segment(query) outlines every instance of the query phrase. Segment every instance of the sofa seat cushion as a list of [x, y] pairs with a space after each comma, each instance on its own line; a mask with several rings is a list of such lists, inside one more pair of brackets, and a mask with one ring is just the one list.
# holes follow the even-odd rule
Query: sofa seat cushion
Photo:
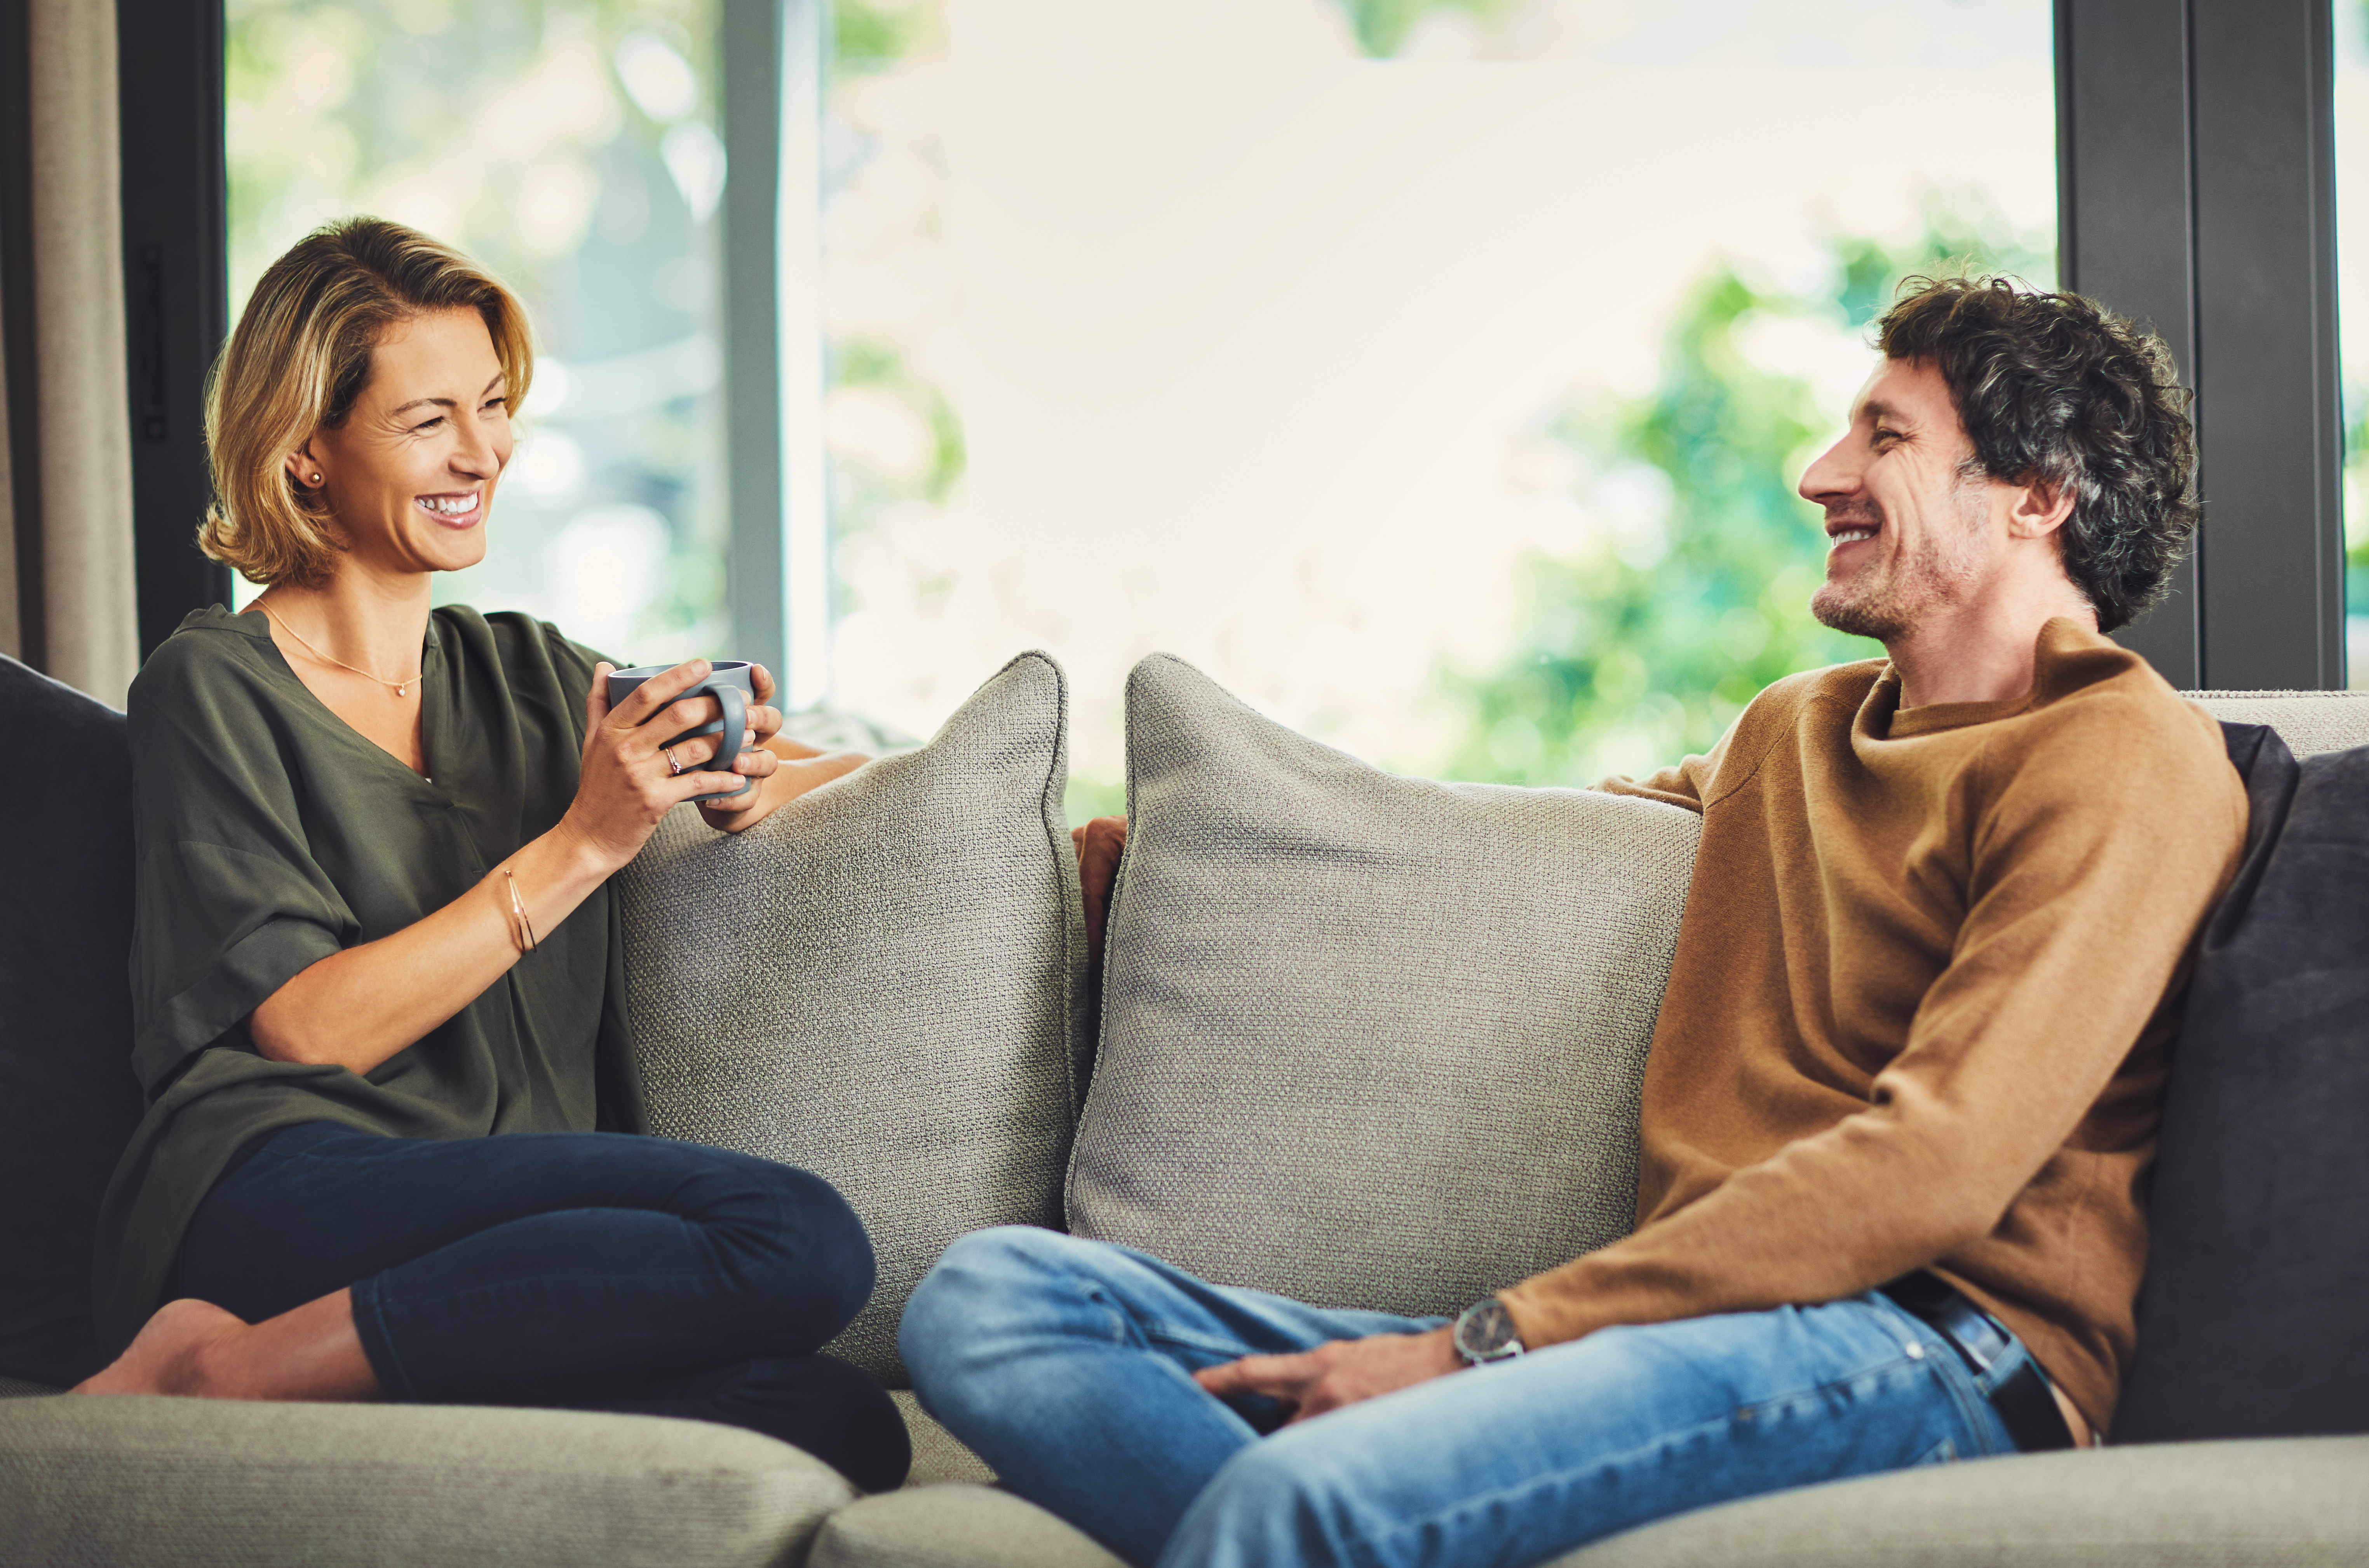
[[991, 1484], [995, 1478], [990, 1469], [959, 1439], [920, 1407], [918, 1400], [910, 1390], [895, 1390], [890, 1395], [905, 1422], [912, 1451], [912, 1461], [905, 1484], [907, 1488], [957, 1483]]
[[652, 1568], [761, 1567], [794, 1561], [824, 1516], [854, 1495], [836, 1471], [790, 1446], [732, 1426], [655, 1417], [497, 1408], [282, 1403], [151, 1398], [59, 1398], [0, 1402], [0, 1554], [12, 1563], [52, 1565], [158, 1562], [230, 1568], [336, 1568], [344, 1564], [502, 1562], [511, 1568], [648, 1564]]
[[1079, 1530], [1035, 1505], [1007, 1493], [976, 1485], [946, 1485], [908, 1490], [864, 1499], [832, 1514], [817, 1533], [807, 1568], [1123, 1568], [1122, 1561]]
[[1154, 655], [1127, 682], [1129, 829], [1107, 938], [1101, 1045], [1072, 1162], [1068, 1209], [1074, 1232], [1142, 1249], [1220, 1284], [1256, 1287], [1322, 1305], [1438, 1315], [1626, 1234], [1634, 1226], [1637, 1098], [1700, 837], [1700, 818], [1678, 807], [1592, 791], [1446, 784], [1388, 774], [1259, 716], [1183, 661]]
[[1060, 1184], [1078, 1104], [1087, 953], [1073, 846], [1065, 818], [1067, 690], [1059, 668], [1043, 654], [1024, 654], [986, 682], [923, 748], [879, 760], [797, 800], [738, 837], [713, 832], [687, 807], [672, 813], [622, 877], [622, 909], [634, 1029], [649, 1131], [749, 1152], [809, 1169], [833, 1183], [863, 1218], [875, 1245], [879, 1276], [869, 1306], [829, 1348], [897, 1387], [906, 1384], [895, 1336], [905, 1299], [945, 1246], [967, 1230], [1002, 1223], [1060, 1224]]
[[2369, 1437], [2225, 1442], [2083, 1450], [1940, 1465], [1792, 1491], [1680, 1516], [1553, 1559], [1551, 1568], [2332, 1568], [2369, 1561]]

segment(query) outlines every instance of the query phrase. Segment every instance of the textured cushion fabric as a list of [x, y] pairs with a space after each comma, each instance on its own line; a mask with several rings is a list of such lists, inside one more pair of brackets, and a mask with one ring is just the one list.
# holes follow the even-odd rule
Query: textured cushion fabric
[[2295, 760], [2269, 729], [2232, 730], [2232, 751], [2248, 778], [2251, 817], [2246, 853], [2230, 890], [2204, 926], [2172, 1062], [2149, 1201], [2150, 1257], [2139, 1299], [2137, 1351], [2113, 1425], [2116, 1442], [2369, 1433], [2369, 1358], [2362, 1344], [2369, 1286], [2369, 747]]
[[1554, 1559], [1551, 1568], [2347, 1568], [2369, 1558], [2369, 1439], [2323, 1438], [2084, 1450], [1939, 1465], [1788, 1492], [1681, 1516]]
[[95, 1219], [104, 1187], [143, 1108], [130, 1067], [131, 1003], [127, 965], [132, 910], [132, 843], [129, 755], [123, 715], [0, 656], [0, 731], [10, 737], [12, 765], [0, 772], [0, 819], [8, 840], [0, 860], [0, 1376], [70, 1385], [98, 1368], [90, 1296]]
[[631, 1006], [649, 1130], [795, 1163], [831, 1180], [864, 1218], [879, 1260], [878, 1282], [869, 1306], [830, 1348], [897, 1387], [906, 1383], [894, 1336], [905, 1299], [947, 1243], [971, 1229], [1011, 1222], [1059, 1226], [1060, 1181], [1077, 1107], [1086, 947], [1073, 848], [1066, 823], [1066, 684], [1049, 657], [1017, 657], [957, 711], [926, 747], [876, 761], [796, 801], [738, 837], [714, 833], [687, 807], [671, 814], [623, 878], [622, 892]]
[[1623, 1235], [1634, 1225], [1637, 1094], [1689, 878], [1700, 820], [1682, 808], [1590, 791], [1443, 784], [1387, 774], [1259, 716], [1181, 660], [1156, 655], [1136, 667], [1127, 686], [1129, 831], [1107, 938], [1102, 1041], [1072, 1162], [1068, 1209], [1074, 1232], [1138, 1247], [1221, 1283], [1263, 1288], [1322, 1304], [1438, 1314]]
[[337, 1568], [348, 1564], [502, 1563], [515, 1568], [636, 1564], [680, 1568], [791, 1562], [823, 1516], [854, 1494], [837, 1472], [795, 1448], [735, 1427], [656, 1417], [463, 1407], [313, 1404], [140, 1398], [63, 1398], [0, 1403], [0, 1557], [25, 1568], [158, 1562], [230, 1568]]
[[978, 1486], [935, 1486], [865, 1498], [830, 1516], [817, 1534], [807, 1568], [1122, 1568], [1122, 1562], [1084, 1534], [1041, 1509], [1009, 1494]]
[[2296, 757], [2369, 744], [2369, 692], [2274, 691], [2205, 691], [2181, 693], [2197, 701], [2223, 723], [2269, 726], [2275, 729]]
[[51, 1396], [63, 1392], [63, 1389], [58, 1386], [0, 1377], [0, 1400]]
[[912, 1460], [905, 1485], [912, 1487], [956, 1483], [992, 1484], [995, 1477], [984, 1461], [920, 1406], [916, 1397], [910, 1390], [895, 1390], [889, 1394], [905, 1423], [912, 1449]]

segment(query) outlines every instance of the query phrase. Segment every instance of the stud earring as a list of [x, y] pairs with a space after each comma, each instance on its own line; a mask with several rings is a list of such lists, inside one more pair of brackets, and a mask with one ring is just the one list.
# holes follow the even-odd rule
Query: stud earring
[[317, 486], [322, 483], [323, 476], [320, 473], [316, 472], [311, 475], [310, 483]]

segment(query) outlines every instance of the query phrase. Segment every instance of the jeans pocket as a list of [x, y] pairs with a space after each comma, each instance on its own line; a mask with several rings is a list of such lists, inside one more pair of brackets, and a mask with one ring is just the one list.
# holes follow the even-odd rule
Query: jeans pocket
[[1955, 1438], [1945, 1437], [1913, 1462], [1911, 1468], [1946, 1464], [1954, 1462], [1961, 1457]]

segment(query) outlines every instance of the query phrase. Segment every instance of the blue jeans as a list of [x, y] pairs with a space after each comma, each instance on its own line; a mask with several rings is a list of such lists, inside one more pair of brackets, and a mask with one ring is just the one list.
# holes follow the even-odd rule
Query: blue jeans
[[384, 1138], [319, 1121], [282, 1128], [246, 1144], [202, 1202], [186, 1235], [171, 1288], [256, 1322], [350, 1286], [356, 1330], [383, 1392], [390, 1400], [550, 1406], [684, 1416], [750, 1427], [807, 1449], [869, 1489], [897, 1485], [910, 1460], [903, 1423], [885, 1391], [858, 1369], [816, 1352], [865, 1304], [874, 1282], [874, 1255], [858, 1218], [830, 1184], [806, 1171], [708, 1146], [612, 1133], [516, 1134], [445, 1141]]
[[1008, 1227], [963, 1237], [915, 1292], [903, 1319], [900, 1345], [923, 1405], [984, 1458], [1009, 1489], [1062, 1516], [1135, 1565], [1511, 1565], [1536, 1562], [1598, 1539], [1692, 1508], [1817, 1482], [2015, 1450], [1986, 1394], [2024, 1362], [2018, 1345], [1979, 1378], [1940, 1335], [1883, 1296], [1605, 1331], [1505, 1363], [1470, 1369], [1286, 1427], [1272, 1402], [1222, 1402], [1199, 1390], [1190, 1372], [1245, 1355], [1300, 1352], [1331, 1339], [1430, 1329], [1441, 1321], [1317, 1309], [1260, 1292], [1214, 1287], [1139, 1253], [1042, 1230]]

